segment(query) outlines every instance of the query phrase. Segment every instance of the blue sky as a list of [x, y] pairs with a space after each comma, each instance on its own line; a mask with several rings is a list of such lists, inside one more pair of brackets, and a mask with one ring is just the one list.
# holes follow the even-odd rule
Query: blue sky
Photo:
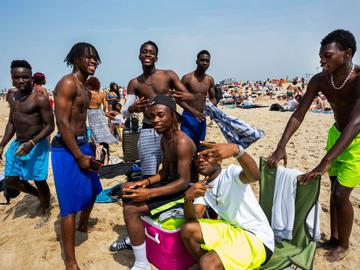
[[[144, 41], [153, 40], [159, 45], [159, 54], [158, 69], [173, 69], [180, 77], [194, 69], [196, 54], [202, 49], [208, 49], [212, 55], [212, 61], [208, 73], [214, 77], [216, 81], [231, 77], [251, 80], [300, 75], [317, 72], [315, 68], [319, 65], [318, 53], [320, 40], [328, 33], [339, 28], [350, 30], [360, 43], [360, 20], [357, 13], [360, 9], [360, 1], [356, 0], [328, 1], [322, 0], [264, 1], [256, 0], [232, 1], [222, 0], [174, 1], [158, 0], [148, 1], [134, 0], [130, 1], [112, 0], [64, 0], [60, 1], [40, 0], [0, 0], [0, 25], [1, 29], [0, 58], [0, 89], [11, 86], [9, 67], [12, 59], [27, 59], [33, 67], [33, 72], [41, 71], [47, 75], [48, 89], [53, 89], [60, 78], [71, 71], [63, 61], [71, 46], [77, 42], [84, 41], [91, 43], [98, 49], [102, 62], [95, 74], [105, 88], [112, 80], [126, 86], [130, 79], [142, 72], [138, 56], [139, 47]], [[353, 60], [359, 65], [359, 52]]]

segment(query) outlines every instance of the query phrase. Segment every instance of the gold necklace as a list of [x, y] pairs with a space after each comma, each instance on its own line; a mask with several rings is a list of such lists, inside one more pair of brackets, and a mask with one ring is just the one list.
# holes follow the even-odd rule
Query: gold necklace
[[[144, 74], [142, 74], [143, 79], [146, 85], [151, 86], [154, 84], [151, 82], [147, 82], [147, 81], [144, 76]], [[150, 77], [150, 76], [149, 75], [149, 77]]]

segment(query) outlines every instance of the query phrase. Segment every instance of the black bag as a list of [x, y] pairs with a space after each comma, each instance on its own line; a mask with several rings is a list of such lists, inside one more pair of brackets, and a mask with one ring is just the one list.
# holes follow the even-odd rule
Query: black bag
[[4, 195], [7, 201], [7, 205], [8, 204], [10, 203], [10, 199], [15, 198], [20, 194], [20, 191], [16, 190], [18, 189], [11, 188], [6, 185], [6, 179], [4, 179], [0, 181], [0, 192], [3, 191], [4, 193]]
[[139, 139], [140, 132], [139, 131], [139, 121], [137, 117], [138, 116], [131, 116], [126, 120], [125, 125], [122, 132], [122, 144], [124, 159], [125, 162], [131, 161], [131, 162], [139, 160], [137, 144]]
[[273, 104], [270, 106], [270, 111], [277, 111], [284, 112], [285, 110], [283, 106], [277, 103]]
[[134, 115], [130, 116], [130, 117], [126, 119], [124, 126], [124, 128], [130, 130], [134, 131], [138, 131], [139, 129], [139, 120], [137, 116], [135, 115]]

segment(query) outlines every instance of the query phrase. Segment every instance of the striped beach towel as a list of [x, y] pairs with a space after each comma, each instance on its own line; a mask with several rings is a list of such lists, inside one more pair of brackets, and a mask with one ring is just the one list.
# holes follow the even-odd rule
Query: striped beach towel
[[205, 113], [213, 119], [219, 127], [222, 133], [226, 139], [229, 143], [234, 143], [240, 145], [245, 148], [246, 148], [256, 141], [264, 136], [264, 132], [251, 126], [244, 121], [238, 118], [232, 116], [225, 113], [215, 106], [207, 99], [205, 107]]

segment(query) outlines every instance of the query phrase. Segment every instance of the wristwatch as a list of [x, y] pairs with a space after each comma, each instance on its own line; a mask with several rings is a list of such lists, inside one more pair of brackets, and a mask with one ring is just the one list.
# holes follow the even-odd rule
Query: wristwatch
[[239, 151], [236, 155], [232, 156], [237, 159], [241, 157], [245, 152], [244, 148], [240, 145], [237, 145]]

